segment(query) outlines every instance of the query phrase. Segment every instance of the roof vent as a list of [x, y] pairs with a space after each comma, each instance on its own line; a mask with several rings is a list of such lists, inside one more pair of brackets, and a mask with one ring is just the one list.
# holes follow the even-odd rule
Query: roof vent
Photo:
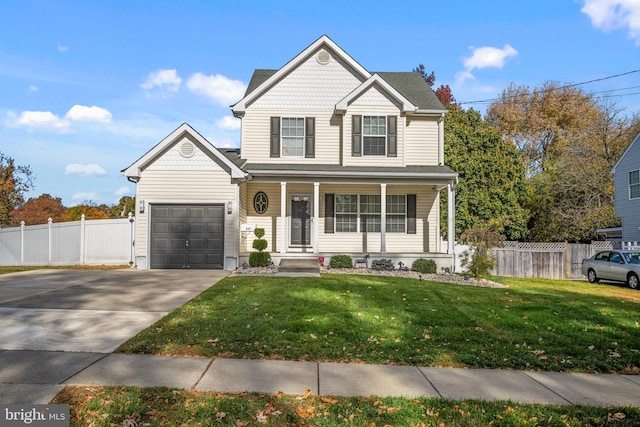
[[322, 65], [324, 65], [328, 64], [331, 60], [331, 56], [325, 49], [319, 51], [316, 57], [317, 62]]
[[185, 141], [181, 144], [180, 149], [180, 153], [183, 157], [188, 158], [192, 157], [195, 153], [195, 148], [194, 144], [190, 141]]

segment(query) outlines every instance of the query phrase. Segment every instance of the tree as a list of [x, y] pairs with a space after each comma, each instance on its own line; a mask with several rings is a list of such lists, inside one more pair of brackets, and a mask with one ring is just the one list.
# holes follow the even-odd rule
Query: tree
[[411, 71], [418, 72], [428, 85], [432, 88], [435, 83], [435, 73], [433, 70], [430, 74], [426, 75], [426, 70], [423, 64], [419, 64], [416, 68]]
[[[514, 240], [522, 238], [526, 235], [529, 212], [524, 206], [530, 192], [520, 154], [511, 144], [505, 142], [497, 131], [488, 126], [479, 113], [471, 109], [466, 111], [451, 105], [445, 121], [445, 163], [459, 174], [459, 180], [456, 189], [456, 208], [455, 225], [458, 233], [468, 229], [479, 228], [488, 229], [497, 220], [503, 224], [501, 231], [505, 239]], [[443, 231], [447, 224], [445, 211], [443, 208], [441, 222]], [[442, 203], [446, 206], [446, 194]]]
[[136, 202], [135, 198], [130, 196], [122, 196], [119, 201], [118, 205], [115, 205], [109, 209], [109, 218], [118, 218], [127, 217], [129, 213], [135, 214], [135, 210]]
[[[464, 231], [460, 237], [461, 242], [470, 246], [469, 250], [463, 252], [461, 263], [468, 273], [475, 278], [485, 277], [490, 275], [491, 271], [495, 266], [495, 257], [491, 252], [492, 247], [502, 247], [502, 237], [497, 230], [474, 227]], [[500, 224], [498, 220], [494, 222]]]
[[63, 205], [60, 197], [54, 197], [48, 194], [43, 194], [35, 198], [29, 198], [23, 205], [16, 209], [11, 214], [13, 225], [19, 225], [22, 220], [26, 225], [45, 224], [50, 217], [54, 222], [58, 222], [62, 220], [66, 209]]
[[24, 194], [30, 190], [33, 186], [32, 172], [30, 166], [24, 166], [16, 165], [14, 159], [5, 155], [0, 151], [0, 226], [11, 225], [11, 212], [17, 207], [24, 203]]
[[528, 179], [533, 189], [527, 206], [532, 214], [529, 226], [529, 239], [537, 241], [589, 241], [597, 238], [596, 229], [618, 225], [619, 221], [615, 217], [613, 198], [613, 177], [609, 172], [640, 128], [638, 117], [626, 118], [615, 104], [602, 102], [578, 88], [563, 86], [553, 82], [548, 82], [532, 91], [528, 87], [511, 85], [503, 93], [499, 100], [490, 105], [486, 120], [520, 151], [526, 166]]
[[109, 217], [107, 213], [105, 212], [104, 205], [100, 206], [90, 201], [86, 201], [81, 204], [67, 209], [63, 217], [63, 221], [75, 221], [80, 220], [84, 213], [85, 219], [108, 219]]
[[[446, 107], [453, 105], [457, 105], [455, 98], [452, 93], [451, 88], [447, 85], [442, 85], [434, 92], [442, 104]], [[426, 70], [423, 64], [420, 64], [415, 68], [411, 71], [418, 72], [425, 81], [430, 87], [433, 87], [436, 79], [435, 72], [433, 71], [429, 74], [426, 73]]]

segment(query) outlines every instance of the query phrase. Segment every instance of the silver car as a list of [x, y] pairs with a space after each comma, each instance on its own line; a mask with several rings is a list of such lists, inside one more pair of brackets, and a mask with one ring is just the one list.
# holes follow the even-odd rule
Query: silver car
[[600, 280], [605, 280], [621, 282], [625, 282], [631, 289], [637, 289], [640, 284], [640, 251], [626, 250], [607, 250], [598, 252], [593, 256], [589, 258], [583, 259], [581, 271], [588, 279], [589, 283], [596, 283]]

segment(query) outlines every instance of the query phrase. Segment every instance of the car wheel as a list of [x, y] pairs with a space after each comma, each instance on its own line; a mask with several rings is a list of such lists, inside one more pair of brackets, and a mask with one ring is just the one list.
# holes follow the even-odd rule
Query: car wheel
[[593, 269], [589, 269], [587, 274], [588, 280], [591, 283], [598, 283], [598, 279], [594, 270]]
[[640, 283], [638, 276], [634, 273], [630, 273], [632, 274], [629, 274], [627, 281], [628, 286], [633, 289], [637, 289]]

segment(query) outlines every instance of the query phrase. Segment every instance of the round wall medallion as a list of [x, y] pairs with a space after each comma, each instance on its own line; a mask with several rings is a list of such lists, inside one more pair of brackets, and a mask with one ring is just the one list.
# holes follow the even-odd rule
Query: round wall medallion
[[316, 56], [316, 59], [319, 64], [323, 65], [327, 65], [331, 60], [331, 56], [326, 50], [322, 49], [323, 50], [320, 50]]
[[260, 191], [255, 194], [253, 201], [254, 210], [259, 214], [263, 214], [267, 211], [268, 207], [268, 197], [265, 192]]
[[195, 153], [195, 146], [192, 142], [188, 141], [185, 141], [181, 144], [180, 149], [180, 153], [183, 157], [188, 158], [193, 157]]

